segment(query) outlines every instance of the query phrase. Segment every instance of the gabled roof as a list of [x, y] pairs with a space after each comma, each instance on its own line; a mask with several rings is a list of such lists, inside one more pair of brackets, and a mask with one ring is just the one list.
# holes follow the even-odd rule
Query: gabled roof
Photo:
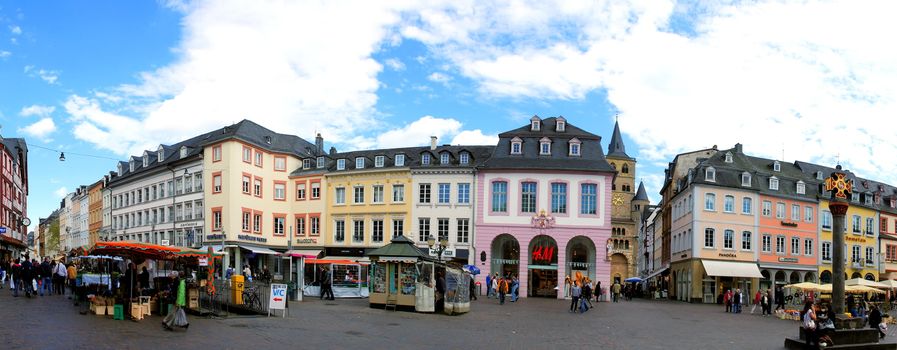
[[410, 257], [424, 259], [429, 259], [429, 257], [416, 247], [412, 241], [403, 235], [399, 235], [391, 240], [391, 243], [379, 248], [373, 250], [365, 254], [367, 256], [378, 257], [382, 256], [395, 257]]
[[608, 145], [608, 150], [607, 157], [617, 157], [629, 159], [634, 159], [626, 154], [625, 147], [622, 136], [621, 135], [618, 121], [615, 121], [615, 125], [610, 143]]

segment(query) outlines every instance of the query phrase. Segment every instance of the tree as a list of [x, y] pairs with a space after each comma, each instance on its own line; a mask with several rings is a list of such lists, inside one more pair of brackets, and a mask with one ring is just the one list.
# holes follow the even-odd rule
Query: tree
[[60, 243], [59, 230], [59, 222], [58, 218], [52, 220], [49, 227], [48, 232], [48, 236], [46, 240], [47, 248], [46, 246], [46, 251], [48, 255], [54, 252], [58, 252]]

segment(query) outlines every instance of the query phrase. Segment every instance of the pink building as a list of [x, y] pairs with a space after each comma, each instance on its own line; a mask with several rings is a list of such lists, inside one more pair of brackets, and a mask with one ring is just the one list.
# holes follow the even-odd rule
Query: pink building
[[600, 144], [601, 137], [585, 131], [567, 123], [563, 117], [541, 119], [534, 115], [529, 125], [500, 134], [500, 140], [491, 157], [480, 167], [477, 175], [476, 222], [476, 246], [479, 251], [473, 260], [483, 273], [476, 278], [484, 285], [486, 274], [517, 275], [520, 281], [519, 296], [565, 297], [564, 275], [574, 277], [578, 274], [600, 283], [605, 290], [610, 285], [610, 264], [605, 243], [611, 235], [611, 186], [616, 172], [606, 160]]

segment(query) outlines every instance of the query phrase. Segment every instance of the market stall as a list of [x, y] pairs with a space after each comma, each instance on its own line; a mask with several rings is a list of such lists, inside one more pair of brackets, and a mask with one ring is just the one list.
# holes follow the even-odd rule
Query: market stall
[[302, 293], [306, 296], [319, 297], [321, 292], [321, 284], [329, 277], [335, 298], [357, 298], [369, 297], [367, 278], [368, 263], [361, 262], [345, 259], [328, 259], [304, 259], [304, 268], [305, 286]]

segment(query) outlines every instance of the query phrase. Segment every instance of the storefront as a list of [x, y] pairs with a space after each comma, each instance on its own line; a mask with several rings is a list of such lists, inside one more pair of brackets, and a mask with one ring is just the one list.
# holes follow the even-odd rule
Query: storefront
[[492, 250], [492, 263], [491, 270], [493, 274], [497, 273], [501, 276], [505, 276], [518, 273], [519, 269], [520, 250], [518, 241], [515, 237], [508, 234], [503, 234], [496, 237], [493, 241], [491, 246]]
[[[712, 302], [716, 302], [725, 291], [740, 289], [744, 295], [752, 296], [757, 290], [759, 282], [763, 277], [756, 263], [745, 262], [710, 260], [702, 259], [701, 264], [704, 270], [702, 281], [702, 302], [707, 303]], [[710, 291], [715, 291], [714, 299], [711, 299]]]
[[558, 265], [557, 242], [552, 238], [545, 235], [540, 235], [531, 240], [529, 248], [530, 256], [528, 267], [529, 287], [527, 295], [533, 297], [544, 297], [557, 298], [558, 292], [556, 288], [558, 285]]

